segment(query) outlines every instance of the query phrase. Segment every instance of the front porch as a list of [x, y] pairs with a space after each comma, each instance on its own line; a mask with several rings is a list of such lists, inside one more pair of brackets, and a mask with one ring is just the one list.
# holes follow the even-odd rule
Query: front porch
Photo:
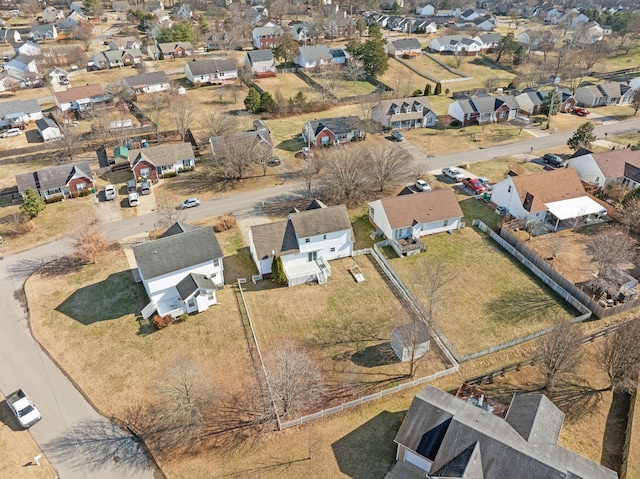
[[302, 263], [297, 263], [288, 265], [284, 261], [283, 268], [287, 278], [288, 286], [293, 286], [309, 282], [316, 281], [320, 284], [326, 284], [327, 280], [331, 275], [331, 268], [327, 261], [322, 256], [314, 261]]

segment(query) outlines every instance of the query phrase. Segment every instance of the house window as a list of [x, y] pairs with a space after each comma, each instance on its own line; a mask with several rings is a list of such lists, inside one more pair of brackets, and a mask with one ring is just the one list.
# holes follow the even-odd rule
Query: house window
[[146, 178], [150, 176], [150, 168], [141, 168], [139, 171], [139, 175], [144, 178]]
[[445, 219], [443, 222], [443, 227], [444, 227], [448, 226], [449, 222], [448, 219]]
[[220, 260], [218, 259], [214, 259], [213, 262], [214, 267], [219, 267], [220, 263]]
[[187, 304], [189, 308], [191, 308], [195, 307], [195, 300], [196, 299], [193, 298], [189, 299]]
[[81, 191], [85, 189], [87, 189], [87, 183], [79, 183], [81, 184], [77, 184], [76, 187], [77, 191]]
[[327, 235], [325, 233], [323, 236], [324, 241], [325, 240], [327, 239]]
[[373, 218], [374, 218], [374, 209], [372, 208], [370, 208], [370, 217]]
[[511, 186], [509, 186], [507, 192], [507, 193], [511, 193]]
[[317, 251], [313, 251], [308, 253], [308, 260], [309, 262], [313, 262], [313, 261], [317, 260]]
[[310, 243], [310, 238], [305, 238], [305, 243]]
[[331, 247], [330, 250], [330, 252], [335, 252], [335, 247]]
[[208, 291], [206, 296], [209, 301], [214, 301], [215, 299], [215, 295], [213, 291]]

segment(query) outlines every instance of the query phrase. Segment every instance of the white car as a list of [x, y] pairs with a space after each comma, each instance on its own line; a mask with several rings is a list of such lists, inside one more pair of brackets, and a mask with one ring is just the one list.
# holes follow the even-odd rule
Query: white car
[[181, 209], [185, 209], [198, 206], [202, 203], [201, 202], [197, 197], [192, 197], [194, 198], [189, 198], [182, 202], [179, 207]]
[[18, 128], [11, 128], [2, 133], [2, 137], [5, 138], [17, 136], [21, 135], [22, 131]]
[[415, 187], [420, 191], [431, 191], [431, 188], [429, 184], [425, 181], [421, 179], [417, 179], [415, 183]]
[[446, 177], [452, 180], [457, 183], [459, 183], [464, 179], [467, 177], [459, 170], [455, 168], [443, 168], [442, 170], [442, 174]]
[[105, 186], [105, 199], [106, 201], [115, 200], [117, 196], [117, 192], [114, 184], [109, 184]]

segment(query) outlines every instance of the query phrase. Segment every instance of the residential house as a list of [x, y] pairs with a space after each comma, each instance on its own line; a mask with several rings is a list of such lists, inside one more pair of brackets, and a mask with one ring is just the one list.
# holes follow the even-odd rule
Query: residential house
[[633, 79], [629, 80], [629, 86], [630, 86], [632, 90], [636, 90], [640, 89], [640, 75], [639, 77], [631, 78]]
[[237, 66], [233, 60], [206, 60], [196, 61], [194, 60], [186, 63], [185, 68], [185, 77], [194, 85], [206, 83], [213, 84], [224, 84], [228, 82], [233, 82], [238, 76]]
[[36, 126], [40, 135], [44, 141], [60, 139], [63, 136], [57, 123], [51, 118], [44, 118], [36, 120]]
[[577, 171], [572, 168], [562, 168], [535, 174], [508, 176], [502, 181], [493, 186], [491, 201], [499, 206], [505, 207], [510, 215], [516, 218], [535, 223], [547, 223], [552, 230], [557, 230], [562, 221], [566, 225], [572, 225], [574, 220], [599, 218], [606, 214], [606, 209], [600, 204], [589, 197], [585, 191]]
[[560, 113], [561, 112], [567, 113], [572, 112], [577, 103], [575, 98], [571, 92], [571, 91], [565, 88], [559, 88], [559, 92], [561, 96], [561, 101], [559, 109]]
[[408, 32], [410, 27], [410, 19], [405, 17], [393, 16], [388, 19], [387, 28], [393, 31], [400, 32]]
[[606, 30], [595, 21], [591, 21], [587, 23], [581, 23], [577, 28], [574, 34], [574, 38], [576, 42], [584, 44], [593, 44], [603, 39], [605, 35]]
[[386, 478], [498, 478], [552, 478], [617, 479], [617, 473], [558, 445], [558, 441], [564, 420], [564, 413], [553, 404], [543, 393], [515, 393], [503, 419], [483, 395], [478, 398], [471, 396], [465, 400], [451, 395], [432, 386], [427, 386], [415, 396], [395, 438], [397, 462]]
[[417, 38], [412, 37], [410, 38], [401, 39], [389, 42], [386, 46], [388, 55], [393, 57], [404, 56], [406, 57], [419, 55], [422, 50], [422, 46]]
[[191, 42], [171, 42], [169, 43], [161, 43], [149, 45], [147, 50], [149, 58], [160, 60], [176, 58], [182, 58], [192, 56], [194, 48]]
[[[172, 26], [173, 22], [171, 21], [170, 12], [168, 11], [158, 9], [151, 12], [154, 17], [157, 24], [163, 24], [166, 22], [167, 26]], [[153, 36], [154, 39], [157, 34], [157, 30]]]
[[430, 127], [435, 126], [437, 116], [432, 110], [429, 102], [428, 97], [412, 97], [400, 99], [383, 100], [372, 108], [372, 118], [383, 126], [395, 129], [413, 128]]
[[31, 31], [28, 36], [35, 41], [40, 41], [55, 40], [58, 36], [57, 30], [54, 24], [44, 24], [42, 25], [36, 25], [31, 28]]
[[56, 24], [57, 29], [60, 31], [69, 31], [73, 30], [78, 27], [81, 23], [89, 21], [88, 17], [83, 13], [75, 11], [72, 11], [68, 16]]
[[193, 12], [190, 6], [185, 3], [178, 2], [173, 5], [171, 11], [174, 18], [178, 20], [191, 19], [193, 15]]
[[146, 148], [128, 150], [128, 158], [134, 178], [146, 178], [152, 180], [156, 180], [163, 177], [167, 173], [177, 173], [185, 169], [190, 169], [195, 167], [195, 155], [191, 143], [178, 143], [153, 146]]
[[612, 183], [616, 183], [624, 185], [630, 189], [637, 188], [640, 184], [640, 150], [634, 151], [630, 149], [622, 149], [618, 150], [611, 150], [599, 153], [586, 152], [581, 155], [572, 157], [568, 163], [568, 168], [572, 168], [576, 170], [581, 180], [585, 182], [603, 189]]
[[327, 33], [329, 38], [333, 39], [341, 37], [351, 38], [351, 37], [355, 36], [356, 30], [356, 20], [351, 17], [340, 17], [342, 18], [329, 19], [327, 26]]
[[148, 11], [152, 13], [158, 11], [164, 11], [164, 2], [161, 0], [150, 0], [152, 1], [147, 1], [145, 4]]
[[574, 97], [579, 105], [585, 107], [593, 107], [616, 104], [629, 104], [633, 96], [633, 91], [627, 82], [611, 82], [598, 85], [588, 85], [577, 88], [574, 94]]
[[91, 191], [94, 187], [93, 178], [88, 161], [73, 163], [46, 168], [27, 173], [23, 173], [16, 175], [17, 188], [20, 194], [24, 193], [26, 189], [33, 189], [46, 199], [53, 197], [62, 196], [68, 198], [80, 196], [84, 190]]
[[480, 40], [460, 35], [448, 35], [440, 37], [434, 38], [429, 42], [429, 50], [444, 54], [451, 54], [469, 56], [477, 56], [482, 49], [482, 44]]
[[428, 3], [419, 3], [416, 8], [415, 10], [415, 14], [419, 16], [429, 16], [434, 15], [435, 11], [435, 7], [432, 4]]
[[324, 119], [308, 121], [304, 124], [302, 135], [304, 142], [312, 146], [329, 145], [336, 145], [364, 139], [365, 135], [365, 129], [358, 115], [349, 117], [325, 118]]
[[506, 122], [515, 118], [519, 110], [519, 106], [514, 96], [508, 95], [503, 95], [496, 97], [488, 95], [460, 98], [449, 105], [448, 111], [448, 115], [458, 121], [462, 126], [466, 126], [474, 124], [493, 123], [499, 123]]
[[16, 54], [20, 54], [33, 57], [37, 57], [41, 56], [43, 52], [41, 48], [38, 44], [32, 41], [28, 40], [20, 44], [16, 44], [14, 48], [15, 48]]
[[424, 236], [444, 232], [453, 232], [461, 227], [463, 214], [453, 190], [449, 188], [411, 194], [404, 194], [394, 197], [377, 200], [369, 203], [369, 222], [389, 240], [400, 257], [420, 252], [419, 239]]
[[142, 54], [140, 50], [133, 48], [134, 49], [116, 50], [111, 50], [95, 53], [93, 56], [93, 67], [97, 69], [106, 69], [124, 67], [142, 63]]
[[255, 27], [252, 32], [253, 46], [258, 49], [272, 49], [278, 46], [282, 42], [283, 28], [277, 25], [275, 26], [271, 26]]
[[494, 30], [497, 26], [497, 20], [494, 16], [488, 15], [481, 16], [474, 19], [471, 23], [470, 27], [476, 29], [480, 29], [484, 31], [490, 31]]
[[67, 89], [69, 90], [54, 92], [54, 97], [57, 107], [61, 112], [72, 111], [76, 111], [82, 113], [102, 109], [107, 107], [111, 100], [111, 96], [106, 93], [101, 85], [86, 85]]
[[17, 30], [5, 27], [1, 27], [0, 30], [0, 43], [7, 43], [13, 45], [21, 42], [21, 33]]
[[576, 8], [572, 8], [564, 13], [557, 21], [558, 24], [564, 25], [570, 28], [577, 28], [580, 24], [589, 22], [589, 17], [583, 14]]
[[80, 13], [84, 13], [85, 11], [85, 6], [83, 1], [72, 1], [69, 7], [72, 12]]
[[345, 65], [348, 58], [348, 53], [344, 49], [340, 48], [330, 48], [331, 59], [331, 63], [338, 65]]
[[41, 83], [39, 74], [34, 72], [26, 71], [24, 72], [11, 69], [10, 70], [0, 71], [0, 91], [16, 91], [16, 89], [22, 89], [30, 87], [39, 86]]
[[57, 67], [53, 67], [45, 74], [48, 78], [49, 83], [53, 85], [67, 85], [70, 83], [67, 71], [61, 68]]
[[251, 25], [255, 25], [264, 21], [268, 18], [268, 8], [264, 5], [253, 5], [255, 6], [250, 6], [247, 12], [247, 16], [250, 20]]
[[38, 70], [36, 61], [35, 57], [24, 54], [17, 54], [7, 62], [4, 66], [4, 71], [13, 71], [21, 73], [32, 73], [37, 74]]
[[459, 18], [464, 21], [466, 22], [470, 22], [479, 17], [481, 17], [487, 14], [486, 10], [480, 9], [467, 9], [461, 13]]
[[37, 99], [33, 99], [29, 100], [17, 100], [0, 102], [0, 128], [11, 127], [19, 127], [37, 120], [43, 118], [41, 107]]
[[250, 51], [246, 53], [245, 64], [250, 70], [253, 76], [260, 78], [267, 77], [273, 77], [277, 75], [275, 60], [272, 51], [264, 49], [266, 50], [260, 50]]
[[411, 33], [415, 33], [432, 34], [436, 32], [438, 28], [435, 22], [424, 19], [416, 19], [411, 26]]
[[175, 318], [181, 314], [202, 312], [217, 303], [216, 291], [224, 287], [224, 278], [223, 253], [212, 227], [199, 227], [179, 222], [174, 224], [158, 239], [134, 246], [133, 252], [137, 267], [136, 272], [148, 295], [150, 303], [143, 311], [143, 317], [150, 317], [154, 311], [161, 316], [171, 315]]
[[448, 17], [459, 18], [461, 13], [460, 9], [458, 8], [454, 8], [456, 9], [440, 9], [435, 12], [435, 16], [438, 17]]
[[112, 3], [112, 11], [117, 12], [126, 12], [132, 8], [128, 1], [129, 0], [113, 0]]
[[310, 69], [323, 66], [332, 63], [334, 57], [330, 48], [326, 45], [315, 45], [313, 46], [303, 46], [299, 48], [299, 53], [294, 59], [294, 63], [304, 69]]
[[122, 83], [123, 86], [130, 94], [135, 95], [165, 91], [168, 91], [170, 87], [170, 81], [167, 75], [164, 71], [158, 71], [130, 76], [123, 78]]
[[53, 6], [47, 6], [42, 12], [38, 18], [41, 19], [41, 23], [53, 23], [59, 20], [64, 19], [64, 11], [60, 10]]
[[354, 239], [348, 212], [344, 205], [328, 207], [316, 200], [304, 211], [292, 211], [286, 220], [251, 226], [248, 237], [250, 252], [260, 276], [264, 277], [271, 274], [273, 260], [277, 257], [281, 258], [283, 270], [286, 277], [288, 286], [292, 286], [312, 281], [324, 284], [331, 275], [330, 260], [352, 256]]
[[260, 128], [253, 131], [242, 132], [234, 134], [212, 137], [209, 140], [212, 152], [213, 158], [217, 160], [223, 160], [230, 152], [237, 151], [250, 152], [254, 158], [269, 159], [272, 154], [273, 144], [269, 131], [265, 123], [265, 128]]
[[141, 49], [142, 47], [142, 41], [135, 37], [131, 36], [124, 37], [117, 37], [110, 39], [108, 44], [109, 50]]
[[308, 38], [307, 31], [308, 33], [308, 28], [309, 24], [305, 22], [293, 22], [289, 27], [290, 32], [295, 40], [300, 44], [305, 44]]
[[474, 40], [479, 41], [481, 49], [485, 50], [490, 49], [496, 48], [502, 39], [502, 35], [498, 33], [484, 33], [486, 34], [481, 34], [474, 38]]
[[532, 89], [526, 89], [520, 94], [515, 96], [520, 112], [530, 115], [536, 115], [540, 113], [541, 107], [544, 101], [545, 93]]

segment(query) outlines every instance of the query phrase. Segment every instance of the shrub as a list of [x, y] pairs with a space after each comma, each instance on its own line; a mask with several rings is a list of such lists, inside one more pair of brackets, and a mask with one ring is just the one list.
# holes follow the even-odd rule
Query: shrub
[[162, 317], [157, 314], [153, 316], [152, 321], [154, 325], [158, 330], [162, 329], [166, 327], [174, 321], [174, 318], [170, 315], [166, 315]]
[[413, 93], [412, 94], [413, 97], [417, 97], [422, 96], [422, 91], [419, 89], [415, 89]]
[[168, 172], [164, 173], [163, 177], [166, 179], [169, 178], [177, 177], [178, 173], [174, 171], [172, 172]]
[[182, 314], [181, 314], [173, 321], [177, 323], [186, 321], [188, 318], [188, 314], [184, 313]]
[[46, 203], [49, 204], [51, 204], [63, 201], [64, 198], [61, 194], [60, 196], [56, 196], [52, 197], [46, 199]]
[[89, 189], [83, 189], [82, 191], [81, 189], [80, 196], [85, 197], [89, 195], [90, 193]]
[[213, 228], [215, 232], [220, 232], [228, 230], [232, 228], [236, 225], [236, 218], [232, 215], [224, 215], [219, 218]]
[[80, 192], [76, 191], [71, 193], [72, 198], [76, 198], [80, 197]]

